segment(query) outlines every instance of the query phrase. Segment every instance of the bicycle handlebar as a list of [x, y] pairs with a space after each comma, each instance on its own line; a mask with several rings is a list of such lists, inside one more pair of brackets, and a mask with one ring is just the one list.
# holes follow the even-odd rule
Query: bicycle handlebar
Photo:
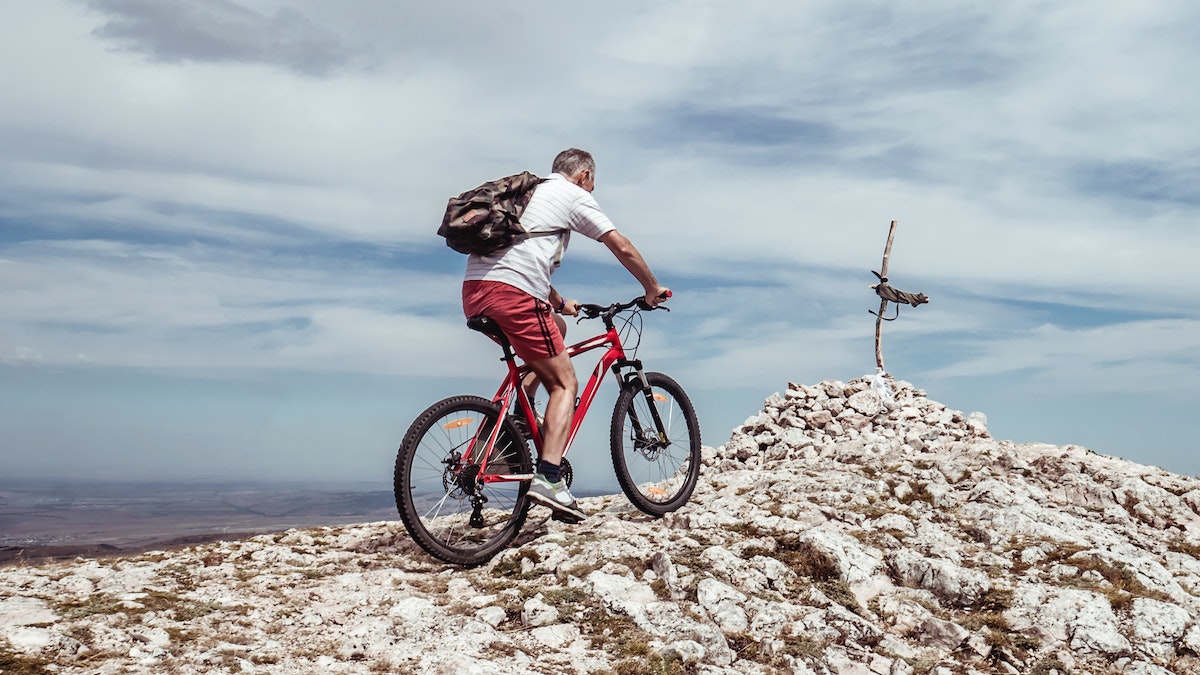
[[[639, 296], [630, 301], [622, 303], [616, 303], [606, 306], [591, 303], [580, 304], [579, 309], [581, 314], [580, 321], [584, 318], [592, 319], [602, 317], [609, 319], [618, 313], [636, 306], [640, 311], [651, 311], [657, 309], [670, 311], [668, 307], [662, 306], [653, 307], [647, 303], [644, 296]], [[661, 297], [665, 299], [672, 297], [672, 293], [668, 290]]]

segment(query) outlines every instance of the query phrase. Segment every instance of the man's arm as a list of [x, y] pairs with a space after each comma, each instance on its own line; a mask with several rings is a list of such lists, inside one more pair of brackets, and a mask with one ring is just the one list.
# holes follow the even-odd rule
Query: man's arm
[[578, 314], [580, 303], [576, 300], [568, 299], [560, 294], [552, 285], [549, 296], [549, 303], [556, 312], [566, 316], [574, 316]]
[[617, 230], [613, 230], [606, 233], [599, 238], [630, 273], [644, 286], [646, 302], [652, 306], [656, 306], [665, 299], [669, 289], [659, 283], [640, 253], [631, 241]]

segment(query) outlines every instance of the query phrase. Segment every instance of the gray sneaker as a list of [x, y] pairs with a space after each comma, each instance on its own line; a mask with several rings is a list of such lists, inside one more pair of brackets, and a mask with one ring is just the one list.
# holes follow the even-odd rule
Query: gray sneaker
[[531, 480], [528, 492], [528, 497], [552, 510], [554, 519], [568, 523], [577, 523], [586, 518], [586, 514], [579, 509], [576, 499], [571, 495], [565, 481], [550, 483], [540, 472]]

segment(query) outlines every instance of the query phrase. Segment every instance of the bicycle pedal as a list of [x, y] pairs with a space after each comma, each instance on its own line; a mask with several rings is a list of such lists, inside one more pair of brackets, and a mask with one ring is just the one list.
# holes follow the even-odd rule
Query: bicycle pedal
[[579, 524], [585, 519], [560, 512], [556, 510], [552, 510], [550, 518], [553, 520], [567, 524]]

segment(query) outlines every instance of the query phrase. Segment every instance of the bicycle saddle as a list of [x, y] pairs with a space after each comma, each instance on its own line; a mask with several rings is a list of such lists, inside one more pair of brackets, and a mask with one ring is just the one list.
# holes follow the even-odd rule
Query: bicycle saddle
[[467, 319], [467, 324], [468, 328], [478, 331], [484, 334], [503, 345], [509, 345], [508, 340], [497, 323], [489, 317], [485, 315], [477, 315]]

